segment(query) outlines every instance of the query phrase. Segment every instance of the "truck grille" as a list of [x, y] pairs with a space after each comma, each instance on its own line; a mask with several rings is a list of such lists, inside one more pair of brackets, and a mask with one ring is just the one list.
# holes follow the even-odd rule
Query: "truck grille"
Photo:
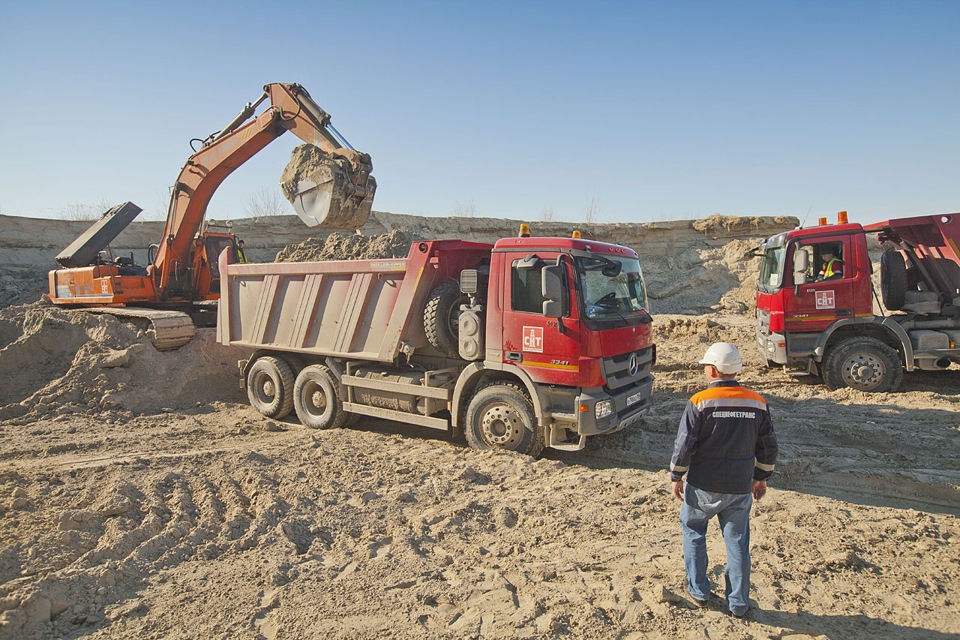
[[612, 357], [603, 359], [603, 368], [608, 390], [613, 391], [633, 384], [650, 376], [650, 372], [652, 361], [653, 348], [647, 348], [631, 352]]

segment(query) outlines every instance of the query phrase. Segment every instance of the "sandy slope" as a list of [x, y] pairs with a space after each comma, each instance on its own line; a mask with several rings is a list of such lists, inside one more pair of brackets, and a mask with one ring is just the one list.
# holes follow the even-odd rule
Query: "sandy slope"
[[[653, 412], [640, 427], [595, 441], [576, 454], [548, 451], [539, 461], [516, 455], [479, 453], [434, 431], [364, 418], [351, 428], [316, 432], [295, 423], [266, 420], [247, 406], [236, 380], [237, 352], [217, 346], [211, 329], [180, 351], [157, 353], [143, 335], [111, 318], [31, 306], [0, 308], [0, 585], [0, 638], [459, 638], [464, 637], [947, 638], [960, 634], [959, 474], [957, 470], [960, 380], [955, 371], [906, 375], [901, 393], [879, 396], [826, 388], [761, 366], [753, 347], [742, 239], [732, 238], [698, 252], [707, 258], [674, 274], [697, 279], [722, 301], [709, 315], [656, 315], [659, 364]], [[747, 621], [735, 621], [720, 609], [694, 609], [684, 594], [677, 504], [670, 494], [666, 471], [677, 421], [688, 396], [702, 385], [696, 359], [717, 338], [738, 343], [750, 360], [743, 381], [769, 398], [781, 443], [782, 455], [769, 495], [757, 505], [753, 522], [755, 608]], [[722, 592], [723, 544], [714, 528], [710, 540], [712, 578]]]

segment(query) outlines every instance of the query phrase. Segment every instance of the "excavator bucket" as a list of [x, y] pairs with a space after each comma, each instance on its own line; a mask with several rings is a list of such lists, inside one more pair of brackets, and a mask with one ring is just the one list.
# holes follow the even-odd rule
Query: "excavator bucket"
[[281, 179], [281, 190], [306, 226], [345, 230], [356, 229], [365, 224], [370, 214], [376, 185], [375, 179], [366, 172], [356, 172], [351, 169], [351, 164], [347, 159], [327, 155], [316, 146], [305, 144], [295, 149]]

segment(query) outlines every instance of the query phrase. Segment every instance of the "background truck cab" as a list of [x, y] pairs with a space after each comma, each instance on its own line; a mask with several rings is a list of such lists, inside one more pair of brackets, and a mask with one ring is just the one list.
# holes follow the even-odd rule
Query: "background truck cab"
[[[756, 298], [757, 342], [763, 361], [821, 376], [831, 389], [849, 387], [872, 392], [894, 391], [902, 379], [903, 371], [947, 369], [960, 358], [960, 261], [957, 243], [960, 238], [960, 213], [890, 220], [865, 226], [847, 222], [846, 212], [840, 212], [838, 225], [827, 225], [825, 219], [816, 227], [785, 232], [769, 238], [761, 246], [762, 262]], [[885, 249], [880, 258], [880, 296], [873, 286], [871, 258], [868, 253], [867, 236], [874, 234]], [[826, 253], [842, 261], [839, 273], [823, 273]], [[873, 313], [876, 300], [881, 315]]]

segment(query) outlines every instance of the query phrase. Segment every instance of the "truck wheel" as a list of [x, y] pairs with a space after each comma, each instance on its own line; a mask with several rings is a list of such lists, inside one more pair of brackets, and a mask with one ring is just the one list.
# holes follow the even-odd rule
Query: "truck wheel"
[[471, 447], [481, 450], [500, 449], [514, 451], [536, 457], [543, 449], [545, 445], [543, 429], [537, 424], [532, 403], [516, 384], [493, 384], [479, 390], [470, 402], [466, 414], [466, 439]]
[[305, 367], [297, 376], [294, 388], [293, 399], [296, 413], [302, 424], [308, 428], [317, 429], [338, 428], [344, 425], [348, 414], [343, 409], [341, 397], [341, 386], [328, 367], [316, 363]]
[[856, 337], [844, 340], [829, 352], [823, 365], [823, 379], [827, 387], [832, 390], [847, 387], [867, 392], [885, 392], [895, 390], [902, 380], [903, 372], [898, 352], [878, 339], [867, 337]]
[[424, 328], [427, 339], [434, 348], [445, 355], [456, 358], [459, 354], [459, 338], [458, 321], [460, 313], [460, 305], [467, 302], [466, 296], [460, 292], [459, 283], [452, 281], [445, 281], [437, 287], [430, 293], [426, 302], [424, 318]]
[[248, 371], [246, 383], [247, 393], [250, 404], [260, 413], [268, 418], [279, 419], [286, 417], [294, 407], [294, 393], [295, 375], [289, 364], [281, 359], [270, 356], [264, 356], [257, 359]]
[[901, 310], [905, 303], [905, 293], [908, 287], [907, 271], [903, 256], [897, 251], [885, 251], [880, 258], [880, 275], [881, 297], [884, 305], [889, 311]]

